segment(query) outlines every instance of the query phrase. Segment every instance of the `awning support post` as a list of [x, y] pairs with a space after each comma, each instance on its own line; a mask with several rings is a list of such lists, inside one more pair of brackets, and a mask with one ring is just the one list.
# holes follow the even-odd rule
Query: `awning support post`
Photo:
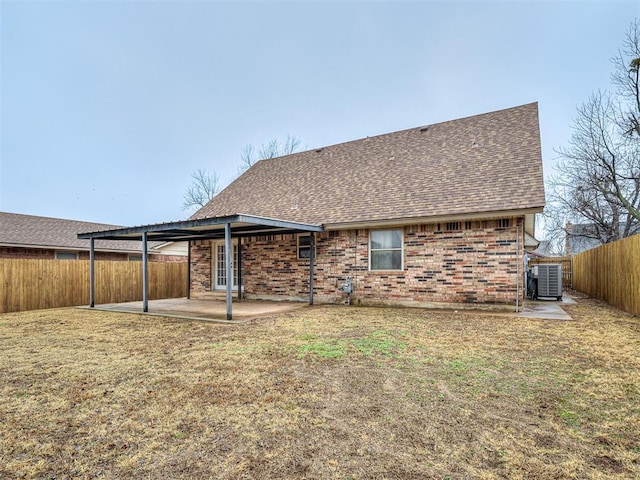
[[187, 262], [186, 289], [187, 287], [186, 294], [186, 299], [190, 299], [191, 274], [191, 241], [187, 241], [188, 247]]
[[226, 320], [232, 320], [232, 295], [233, 281], [232, 262], [231, 262], [233, 255], [231, 239], [231, 227], [228, 221], [225, 225], [225, 255], [226, 287]]
[[95, 308], [95, 271], [94, 267], [95, 261], [95, 242], [93, 237], [90, 240], [90, 308]]
[[315, 252], [315, 233], [312, 232], [310, 236], [310, 244], [309, 267], [309, 305], [313, 305], [314, 281], [314, 274]]
[[142, 275], [143, 299], [143, 312], [148, 312], [148, 270], [147, 239], [147, 231], [142, 232], [142, 264], [143, 268]]
[[237, 290], [238, 288], [237, 296], [238, 300], [242, 300], [242, 238], [238, 236], [237, 251], [237, 257], [235, 266], [237, 273]]

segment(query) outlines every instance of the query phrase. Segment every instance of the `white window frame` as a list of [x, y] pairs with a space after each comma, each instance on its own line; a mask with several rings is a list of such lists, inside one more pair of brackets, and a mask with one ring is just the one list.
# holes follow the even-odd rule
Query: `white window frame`
[[[404, 228], [397, 228], [395, 229], [378, 229], [369, 231], [369, 248], [368, 263], [369, 271], [378, 272], [397, 272], [404, 271]], [[374, 269], [372, 266], [372, 251], [401, 251], [401, 265], [399, 269]], [[372, 249], [372, 239], [374, 232], [379, 232], [381, 231], [396, 231], [400, 232], [401, 238], [401, 243], [400, 248]]]
[[[55, 254], [55, 259], [58, 260], [78, 260], [79, 257], [78, 252], [72, 251], [56, 251]], [[69, 257], [74, 254], [74, 258]], [[61, 259], [59, 255], [63, 256]], [[70, 256], [66, 258], [63, 257], [66, 256]]]
[[[297, 237], [297, 246], [296, 244], [297, 258], [298, 260], [309, 261], [311, 252], [311, 235], [309, 234], [298, 234]], [[305, 249], [309, 251], [309, 256], [303, 258], [300, 254], [301, 249]], [[300, 239], [304, 237], [309, 239], [309, 244], [307, 245], [300, 245]]]
[[[211, 252], [212, 278], [211, 289], [214, 291], [226, 290], [226, 249], [225, 242], [212, 240], [211, 243]], [[237, 292], [238, 272], [236, 268], [238, 247], [237, 243], [232, 244], [232, 255], [231, 264], [233, 276], [233, 281], [232, 290]], [[224, 283], [221, 281], [224, 277]], [[244, 291], [244, 286], [242, 288]]]

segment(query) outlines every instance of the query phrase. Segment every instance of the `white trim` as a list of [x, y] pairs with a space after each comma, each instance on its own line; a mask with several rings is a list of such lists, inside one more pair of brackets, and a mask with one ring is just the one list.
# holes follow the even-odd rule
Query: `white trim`
[[[211, 240], [211, 291], [226, 291], [226, 285], [218, 285], [218, 247], [220, 246], [225, 247], [225, 239], [220, 240]], [[232, 291], [237, 291], [237, 286], [235, 283], [237, 276], [235, 266], [237, 260], [236, 259], [233, 253], [231, 264], [233, 279]], [[238, 247], [236, 243], [232, 243], [232, 250], [236, 253]]]
[[[395, 228], [393, 229], [370, 229], [368, 237], [369, 237], [368, 248], [368, 267], [369, 271], [374, 272], [404, 272], [404, 228]], [[372, 254], [373, 250], [371, 244], [373, 233], [378, 231], [399, 231], [401, 235], [401, 244], [400, 249], [396, 248], [378, 249], [375, 251], [396, 251], [400, 250], [401, 254], [401, 265], [400, 269], [373, 269], [371, 264], [372, 260]]]

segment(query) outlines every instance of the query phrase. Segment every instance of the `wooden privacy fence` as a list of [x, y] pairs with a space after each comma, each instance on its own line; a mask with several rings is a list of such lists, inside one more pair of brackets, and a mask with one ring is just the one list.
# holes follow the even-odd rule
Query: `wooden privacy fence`
[[[0, 313], [81, 305], [89, 305], [89, 260], [81, 260], [0, 259]], [[95, 303], [113, 303], [142, 300], [142, 262], [122, 261], [95, 261]], [[149, 262], [149, 299], [175, 298], [186, 296], [187, 263], [175, 263]]]
[[616, 307], [640, 316], [640, 235], [636, 235], [592, 249], [573, 256], [574, 274], [574, 289], [595, 298], [600, 299]]
[[571, 289], [573, 280], [572, 279], [572, 257], [567, 256], [565, 257], [535, 257], [529, 259], [529, 265], [550, 264], [562, 264], [563, 288], [566, 289]]

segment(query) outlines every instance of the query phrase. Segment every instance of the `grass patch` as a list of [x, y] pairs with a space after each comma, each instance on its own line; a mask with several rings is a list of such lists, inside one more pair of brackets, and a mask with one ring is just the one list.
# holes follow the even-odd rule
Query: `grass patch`
[[299, 357], [316, 357], [328, 359], [338, 359], [342, 358], [347, 354], [351, 354], [355, 353], [366, 356], [378, 354], [388, 356], [394, 356], [406, 349], [406, 343], [398, 340], [391, 331], [377, 330], [372, 332], [364, 338], [350, 338], [345, 339], [331, 338], [320, 340], [314, 335], [306, 334], [300, 337], [305, 343], [298, 348]]
[[299, 347], [300, 356], [316, 356], [322, 358], [328, 358], [333, 359], [342, 358], [345, 353], [345, 347], [335, 342], [315, 342], [303, 345]]
[[572, 322], [527, 320], [484, 314], [459, 314], [411, 309], [316, 307], [240, 325], [224, 325], [72, 309], [2, 314], [0, 325], [0, 478], [256, 478], [310, 479], [427, 478], [542, 478], [640, 478], [640, 322], [636, 318], [587, 299], [569, 308]]

